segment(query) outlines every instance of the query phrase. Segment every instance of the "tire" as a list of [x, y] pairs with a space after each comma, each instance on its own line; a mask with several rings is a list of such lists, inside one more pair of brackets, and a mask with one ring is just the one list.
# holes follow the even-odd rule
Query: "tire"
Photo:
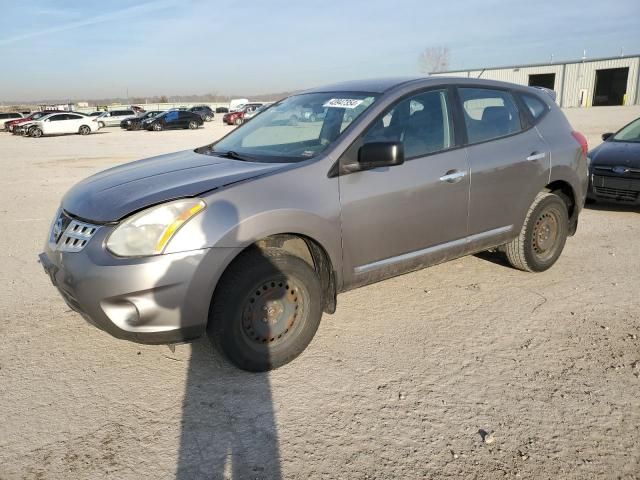
[[81, 135], [88, 135], [91, 133], [91, 129], [90, 127], [86, 125], [82, 125], [79, 129], [78, 133]]
[[103, 122], [98, 122], [99, 128], [105, 128], [105, 123]]
[[152, 129], [155, 131], [161, 131], [163, 128], [162, 124], [158, 123], [154, 123], [156, 124], [153, 124]]
[[505, 252], [509, 263], [515, 268], [530, 272], [541, 272], [550, 268], [558, 259], [565, 245], [568, 233], [568, 211], [565, 202], [557, 195], [546, 192], [541, 192], [537, 196], [528, 211], [521, 231], [516, 238], [506, 245]]
[[241, 125], [243, 123], [243, 119], [241, 118], [237, 118], [234, 120], [234, 124], [237, 126]]
[[212, 121], [214, 117], [212, 115], [208, 115], [206, 116], [205, 116], [204, 120], [208, 122]]
[[209, 315], [208, 334], [215, 346], [235, 365], [241, 369], [256, 372], [266, 371], [280, 367], [297, 357], [309, 344], [318, 328], [322, 314], [322, 292], [319, 278], [311, 266], [302, 259], [278, 249], [269, 248], [264, 250], [252, 249], [242, 253], [229, 267], [223, 275], [214, 294]]
[[189, 122], [188, 127], [188, 128], [193, 130], [198, 128], [198, 126], [199, 126], [197, 122], [192, 120], [192, 121]]
[[39, 138], [43, 136], [43, 130], [38, 127], [34, 128], [29, 130], [29, 134], [30, 136], [35, 138]]

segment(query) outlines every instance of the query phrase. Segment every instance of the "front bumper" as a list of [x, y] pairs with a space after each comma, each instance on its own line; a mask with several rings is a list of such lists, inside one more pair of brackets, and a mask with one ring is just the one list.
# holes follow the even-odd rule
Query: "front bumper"
[[82, 315], [88, 322], [115, 337], [141, 343], [157, 344], [182, 342], [201, 336], [205, 331], [208, 318], [209, 306], [216, 283], [225, 267], [235, 255], [239, 249], [212, 248], [133, 259], [118, 259], [108, 254], [102, 246], [110, 227], [102, 227], [90, 241], [86, 248], [78, 252], [61, 252], [48, 243], [44, 252], [39, 255], [41, 264], [69, 307]]
[[593, 200], [609, 202], [633, 206], [640, 206], [640, 178], [631, 178], [619, 176], [611, 176], [595, 174], [589, 175], [589, 184], [587, 198]]

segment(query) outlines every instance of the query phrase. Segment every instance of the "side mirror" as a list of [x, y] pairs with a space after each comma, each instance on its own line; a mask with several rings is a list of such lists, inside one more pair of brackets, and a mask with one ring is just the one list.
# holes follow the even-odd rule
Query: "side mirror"
[[608, 133], [606, 133], [602, 134], [602, 140], [605, 141], [609, 138], [613, 136], [615, 134], [610, 132]]
[[368, 169], [372, 169], [385, 166], [392, 166], [404, 164], [404, 150], [402, 142], [373, 142], [364, 144], [359, 150], [358, 155], [358, 163], [363, 170]]

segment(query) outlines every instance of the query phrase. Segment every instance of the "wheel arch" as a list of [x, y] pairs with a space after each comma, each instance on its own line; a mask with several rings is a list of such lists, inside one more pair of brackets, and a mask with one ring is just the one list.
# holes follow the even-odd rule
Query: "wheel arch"
[[570, 236], [574, 235], [577, 229], [577, 222], [580, 209], [576, 197], [575, 191], [569, 182], [562, 180], [556, 180], [545, 186], [544, 191], [558, 195], [564, 202], [567, 207], [567, 209], [569, 216], [569, 234]]
[[323, 293], [323, 311], [327, 313], [334, 313], [336, 309], [337, 283], [337, 274], [330, 255], [322, 244], [315, 239], [305, 234], [293, 232], [287, 232], [267, 235], [247, 245], [236, 253], [234, 257], [228, 262], [218, 276], [216, 284], [211, 293], [211, 299], [213, 299], [215, 292], [224, 273], [242, 254], [253, 249], [263, 250], [269, 248], [278, 248], [305, 261], [314, 269], [320, 280]]

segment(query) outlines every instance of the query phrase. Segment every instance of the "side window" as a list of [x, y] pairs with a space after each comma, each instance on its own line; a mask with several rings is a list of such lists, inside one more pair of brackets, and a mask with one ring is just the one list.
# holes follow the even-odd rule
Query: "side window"
[[55, 115], [50, 118], [50, 121], [57, 121], [66, 120], [66, 117], [68, 117], [64, 114], [58, 114], [60, 115]]
[[364, 143], [392, 141], [398, 141], [403, 143], [406, 158], [409, 159], [448, 149], [454, 144], [452, 123], [449, 108], [447, 90], [433, 90], [402, 100], [394, 106], [372, 125], [362, 138]]
[[73, 120], [82, 119], [83, 117], [79, 115], [69, 114], [66, 115], [66, 116], [68, 120]]
[[9, 115], [9, 114], [4, 113], [0, 113], [0, 119], [5, 119], [10, 118]]
[[548, 106], [544, 102], [538, 98], [536, 96], [524, 93], [519, 94], [526, 105], [534, 119], [537, 120], [548, 110]]
[[460, 96], [462, 102], [469, 143], [476, 143], [513, 134], [522, 130], [519, 113], [514, 99], [510, 93], [506, 91], [481, 88], [459, 88]]
[[172, 111], [166, 114], [165, 119], [167, 121], [174, 121], [178, 119], [179, 112], [177, 111]]

